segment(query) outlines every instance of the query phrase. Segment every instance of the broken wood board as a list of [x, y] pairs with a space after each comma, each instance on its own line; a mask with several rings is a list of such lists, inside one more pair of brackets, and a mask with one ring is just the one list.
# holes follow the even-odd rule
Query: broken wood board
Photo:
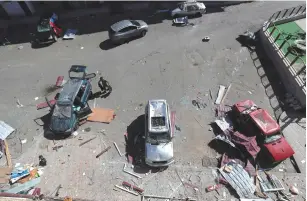
[[12, 167], [12, 163], [11, 156], [9, 151], [8, 144], [6, 140], [4, 140], [5, 147], [5, 151], [7, 162], [8, 167], [11, 168]]
[[215, 104], [219, 105], [221, 102], [223, 98], [225, 91], [226, 87], [222, 85], [220, 85], [219, 88], [217, 99], [216, 98]]
[[[36, 108], [37, 106], [37, 110], [49, 107], [48, 103], [47, 102], [44, 102], [42, 103], [37, 104]], [[50, 99], [49, 104], [52, 106], [56, 104], [56, 100], [51, 100]]]
[[230, 84], [227, 88], [227, 89], [220, 103], [220, 104], [224, 104], [223, 103], [227, 96], [231, 88], [232, 84]]
[[88, 121], [97, 122], [106, 123], [110, 123], [114, 118], [115, 114], [114, 110], [110, 109], [100, 108], [94, 108], [92, 109], [93, 113], [90, 114], [87, 120]]

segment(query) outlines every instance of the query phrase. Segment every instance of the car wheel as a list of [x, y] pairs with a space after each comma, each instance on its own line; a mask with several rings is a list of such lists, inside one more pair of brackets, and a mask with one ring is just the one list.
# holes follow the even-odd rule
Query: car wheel
[[143, 37], [146, 35], [146, 31], [142, 31], [141, 34], [142, 38]]
[[201, 17], [203, 15], [199, 12], [195, 14], [197, 15], [195, 16]]
[[79, 121], [77, 121], [73, 129], [73, 132], [78, 130], [79, 126]]

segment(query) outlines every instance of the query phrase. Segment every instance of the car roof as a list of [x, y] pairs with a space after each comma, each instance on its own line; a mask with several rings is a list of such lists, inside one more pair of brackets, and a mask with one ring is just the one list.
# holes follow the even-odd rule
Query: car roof
[[264, 135], [270, 135], [274, 134], [280, 130], [280, 126], [278, 124], [266, 110], [260, 108], [254, 111], [253, 111], [249, 114], [251, 118], [255, 123], [259, 129], [263, 132]]
[[245, 100], [243, 101], [237, 102], [234, 106], [240, 113], [249, 109], [257, 105], [251, 100]]
[[60, 93], [58, 100], [58, 102], [73, 102], [79, 91], [83, 83], [83, 80], [79, 79], [69, 79], [65, 84], [61, 92]]
[[[148, 111], [149, 119], [148, 117], [149, 130], [152, 132], [165, 132], [169, 130], [169, 126], [168, 109], [166, 100], [149, 100], [148, 105]], [[165, 125], [157, 126], [152, 125], [152, 118], [158, 118], [160, 117], [165, 118]]]
[[133, 25], [130, 20], [123, 20], [121, 21], [120, 21], [112, 25], [111, 24], [111, 29], [116, 32], [122, 29]]

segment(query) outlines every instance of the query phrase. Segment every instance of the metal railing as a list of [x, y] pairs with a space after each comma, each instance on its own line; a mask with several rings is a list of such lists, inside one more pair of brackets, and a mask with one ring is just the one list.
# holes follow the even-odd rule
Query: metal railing
[[[304, 85], [306, 85], [306, 62], [302, 57], [297, 51], [293, 49], [292, 50], [288, 49], [294, 44], [291, 44], [287, 38], [283, 35], [281, 30], [273, 23], [272, 22], [273, 27], [272, 30], [268, 29], [267, 28], [268, 37], [270, 37], [273, 39], [272, 43], [274, 43], [277, 48], [277, 50], [275, 51], [281, 52], [283, 56], [282, 59], [284, 59], [288, 60], [289, 65], [293, 70], [294, 68], [294, 72], [292, 72], [293, 75], [301, 80]], [[292, 67], [295, 64], [297, 65], [301, 64], [303, 65], [297, 71], [297, 66], [296, 67]], [[279, 45], [276, 43], [278, 39], [283, 40], [283, 42]], [[278, 32], [277, 33], [276, 37], [272, 37], [274, 32]], [[289, 54], [291, 54], [295, 56], [293, 59], [293, 57], [289, 57], [288, 58]], [[283, 49], [282, 49], [285, 45], [287, 47], [285, 52], [285, 48]]]
[[291, 18], [296, 16], [303, 15], [306, 13], [306, 5], [301, 5], [299, 6], [275, 12], [269, 19], [268, 22], [273, 22], [273, 23], [287, 18]]

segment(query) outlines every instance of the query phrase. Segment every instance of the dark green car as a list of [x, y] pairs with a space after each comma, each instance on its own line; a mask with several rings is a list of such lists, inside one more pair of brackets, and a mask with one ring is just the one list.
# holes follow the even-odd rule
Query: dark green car
[[52, 110], [51, 122], [49, 127], [51, 131], [55, 134], [65, 134], [69, 135], [73, 132], [78, 129], [80, 114], [84, 113], [85, 110], [90, 110], [87, 102], [92, 93], [92, 86], [89, 80], [97, 75], [94, 73], [86, 74], [86, 67], [74, 65], [70, 68], [69, 75], [70, 79], [65, 84], [63, 88], [58, 95], [57, 101]]

